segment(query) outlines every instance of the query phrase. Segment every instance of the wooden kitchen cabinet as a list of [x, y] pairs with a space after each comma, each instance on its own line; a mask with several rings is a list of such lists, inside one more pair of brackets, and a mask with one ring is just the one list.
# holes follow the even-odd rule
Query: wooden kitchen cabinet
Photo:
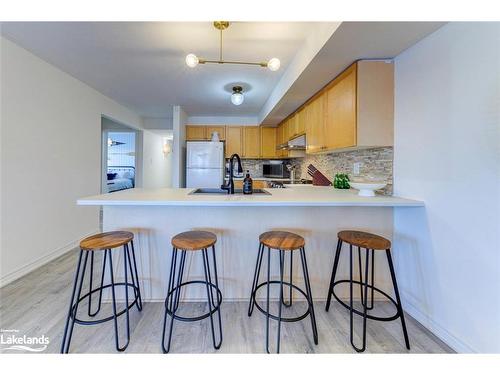
[[260, 145], [260, 151], [261, 149], [260, 156], [263, 158], [275, 158], [278, 156], [276, 151], [277, 135], [277, 128], [271, 127], [262, 127], [260, 132], [261, 136]]
[[367, 60], [354, 63], [337, 77], [310, 101], [305, 105], [306, 117], [307, 153], [325, 152], [358, 148], [367, 148], [393, 146], [394, 98], [394, 67], [392, 62]]
[[212, 133], [216, 131], [219, 135], [219, 139], [222, 141], [223, 140], [225, 140], [225, 126], [207, 126], [206, 129], [206, 134], [207, 140], [210, 140], [212, 136]]
[[290, 140], [294, 138], [298, 135], [298, 117], [296, 113], [290, 117], [289, 118], [287, 122], [288, 124], [288, 140]]
[[260, 126], [242, 126], [243, 132], [243, 150], [242, 157], [246, 158], [250, 158], [257, 159], [260, 157]]
[[305, 109], [306, 125], [306, 153], [317, 153], [327, 148], [324, 144], [325, 127], [326, 121], [325, 123], [324, 104], [325, 94], [321, 94], [306, 105]]
[[236, 153], [242, 156], [243, 152], [243, 134], [242, 127], [238, 126], [225, 126], [225, 155], [228, 159], [232, 154]]
[[295, 138], [305, 133], [305, 111], [303, 107], [301, 110], [297, 112], [288, 119], [288, 140], [294, 139]]
[[326, 129], [324, 141], [324, 146], [328, 149], [344, 148], [356, 146], [356, 132], [357, 128], [356, 119], [356, 69], [357, 65], [355, 64], [338, 76], [326, 90]]
[[186, 125], [186, 140], [190, 141], [201, 140], [206, 140], [207, 137], [206, 128], [205, 126], [190, 125]]
[[286, 143], [289, 139], [289, 119], [285, 119], [282, 123], [282, 143]]
[[297, 129], [297, 135], [300, 135], [305, 134], [306, 128], [306, 122], [307, 124], [306, 116], [306, 112], [305, 108], [302, 108], [297, 114], [297, 121], [296, 125]]

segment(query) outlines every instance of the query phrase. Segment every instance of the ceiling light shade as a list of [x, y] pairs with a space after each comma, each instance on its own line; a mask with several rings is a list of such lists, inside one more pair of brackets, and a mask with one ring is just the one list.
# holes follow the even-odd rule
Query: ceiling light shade
[[187, 55], [185, 59], [187, 65], [191, 68], [193, 68], [197, 66], [199, 62], [199, 61], [198, 57], [194, 54], [191, 53]]
[[242, 87], [240, 86], [237, 86], [233, 87], [233, 92], [231, 96], [231, 103], [237, 106], [242, 104], [244, 100], [244, 96], [242, 93]]
[[280, 60], [277, 58], [273, 58], [268, 61], [267, 66], [271, 71], [277, 71], [280, 67]]

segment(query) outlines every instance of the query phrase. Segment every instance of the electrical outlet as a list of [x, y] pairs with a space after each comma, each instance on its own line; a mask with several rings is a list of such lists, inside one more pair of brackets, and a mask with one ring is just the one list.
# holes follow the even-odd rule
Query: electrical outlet
[[354, 162], [353, 169], [353, 174], [355, 175], [359, 175], [360, 173], [361, 164], [360, 162], [356, 162], [355, 164]]

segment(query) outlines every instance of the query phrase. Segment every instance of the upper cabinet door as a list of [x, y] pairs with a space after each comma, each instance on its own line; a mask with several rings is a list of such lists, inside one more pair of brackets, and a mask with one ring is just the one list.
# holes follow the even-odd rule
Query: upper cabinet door
[[206, 129], [206, 136], [208, 140], [211, 140], [212, 136], [213, 133], [216, 132], [218, 133], [220, 141], [225, 140], [225, 127], [223, 126], [207, 126]]
[[325, 128], [325, 107], [324, 103], [325, 99], [325, 94], [321, 94], [308, 104], [305, 109], [306, 125], [306, 143], [307, 141], [306, 150], [307, 153], [314, 153], [326, 148], [324, 144]]
[[248, 158], [254, 158], [256, 159], [260, 157], [260, 126], [243, 126], [243, 157]]
[[261, 157], [266, 158], [274, 158], [277, 156], [276, 149], [276, 144], [277, 128], [269, 127], [261, 127]]
[[243, 152], [242, 133], [242, 127], [238, 126], [226, 126], [225, 132], [226, 134], [226, 143], [225, 152], [226, 158], [229, 158], [232, 154], [236, 153], [242, 156]]
[[356, 130], [356, 64], [354, 64], [336, 78], [326, 90], [326, 124], [325, 145], [327, 149], [332, 149], [356, 146], [357, 135]]
[[297, 117], [297, 126], [296, 124], [297, 130], [297, 134], [300, 135], [305, 133], [306, 129], [306, 112], [305, 108], [303, 108], [298, 112]]
[[186, 140], [205, 140], [207, 139], [206, 132], [206, 126], [200, 126], [186, 125]]
[[288, 119], [288, 139], [292, 139], [298, 136], [298, 114], [296, 113]]

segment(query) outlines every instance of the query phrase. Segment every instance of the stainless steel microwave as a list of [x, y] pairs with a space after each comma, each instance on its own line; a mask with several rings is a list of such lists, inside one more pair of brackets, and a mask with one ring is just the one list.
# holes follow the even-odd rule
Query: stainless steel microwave
[[284, 161], [267, 161], [262, 164], [262, 173], [263, 177], [268, 178], [288, 178], [290, 177], [290, 173], [287, 169]]

